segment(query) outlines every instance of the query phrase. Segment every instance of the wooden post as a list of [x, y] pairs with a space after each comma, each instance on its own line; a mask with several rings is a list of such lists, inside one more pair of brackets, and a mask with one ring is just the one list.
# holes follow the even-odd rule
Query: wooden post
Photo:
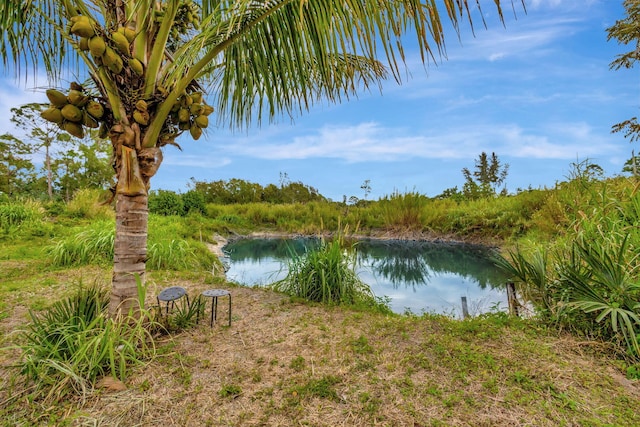
[[469, 317], [468, 307], [467, 303], [467, 299], [466, 296], [462, 296], [461, 299], [462, 304], [462, 308], [463, 318], [465, 319]]
[[506, 285], [509, 310], [509, 314], [512, 315], [519, 316], [519, 304], [517, 300], [516, 293], [515, 284], [512, 282], [507, 282]]

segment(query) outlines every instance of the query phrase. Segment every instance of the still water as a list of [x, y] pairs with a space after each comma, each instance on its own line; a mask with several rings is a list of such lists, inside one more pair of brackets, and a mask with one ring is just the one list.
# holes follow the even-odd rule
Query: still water
[[[504, 287], [505, 278], [490, 260], [491, 250], [484, 247], [460, 244], [404, 241], [363, 240], [356, 243], [357, 259], [356, 270], [360, 278], [371, 287], [376, 296], [390, 298], [390, 308], [397, 313], [412, 312], [418, 314], [423, 312], [442, 313], [461, 318], [461, 297], [466, 296], [471, 315], [489, 311], [497, 307], [503, 311], [508, 306]], [[320, 243], [317, 239], [302, 238], [298, 239], [242, 239], [230, 243], [224, 248], [229, 266], [227, 279], [249, 286], [265, 286], [285, 277], [287, 272], [287, 262], [291, 257], [291, 251], [301, 254]]]

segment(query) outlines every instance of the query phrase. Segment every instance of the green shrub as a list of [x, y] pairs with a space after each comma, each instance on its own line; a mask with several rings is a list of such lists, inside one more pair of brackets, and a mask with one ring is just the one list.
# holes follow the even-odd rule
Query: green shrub
[[206, 213], [205, 199], [203, 194], [194, 190], [191, 190], [183, 194], [182, 193], [183, 211], [187, 213], [197, 212], [202, 214]]
[[156, 191], [152, 191], [149, 195], [148, 204], [149, 212], [155, 214], [167, 216], [174, 215], [182, 216], [185, 211], [182, 197], [178, 194], [172, 191], [164, 190], [158, 190]]
[[[550, 241], [540, 241], [529, 248], [520, 248], [508, 253], [508, 259], [503, 258], [497, 263], [519, 282], [519, 291], [548, 321], [587, 336], [607, 340], [626, 348], [628, 355], [634, 358], [640, 358], [640, 345], [638, 341], [640, 326], [640, 259], [637, 252], [640, 247], [640, 233], [638, 225], [639, 202], [636, 187], [633, 182], [618, 179], [601, 181], [580, 178], [574, 181], [560, 185], [548, 199], [538, 213], [550, 211], [546, 209], [551, 205], [566, 224], [565, 235]], [[579, 205], [563, 208], [563, 204], [578, 200]], [[549, 225], [557, 220], [544, 221]], [[536, 213], [531, 216], [536, 220]]]

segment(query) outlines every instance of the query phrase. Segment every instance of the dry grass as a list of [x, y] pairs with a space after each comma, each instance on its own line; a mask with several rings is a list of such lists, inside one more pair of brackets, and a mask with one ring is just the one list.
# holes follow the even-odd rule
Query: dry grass
[[[227, 286], [233, 294], [233, 323], [229, 329], [222, 320], [211, 329], [207, 322], [176, 336], [159, 340], [159, 357], [127, 379], [126, 391], [95, 390], [87, 400], [67, 401], [54, 405], [28, 401], [24, 384], [11, 384], [8, 366], [17, 355], [14, 350], [2, 352], [0, 411], [4, 425], [179, 426], [437, 426], [471, 426], [640, 425], [640, 415], [634, 410], [640, 403], [639, 384], [626, 380], [609, 357], [595, 346], [566, 337], [552, 336], [536, 329], [534, 325], [497, 318], [460, 322], [441, 317], [387, 317], [377, 314], [300, 303], [266, 290]], [[206, 288], [224, 286], [204, 284], [205, 278], [176, 275], [157, 280], [150, 292], [150, 302], [160, 288], [170, 284], [185, 286], [193, 297]], [[11, 298], [12, 309], [0, 323], [4, 345], [11, 341], [9, 332], [26, 319], [25, 298]], [[226, 319], [226, 298], [219, 305], [219, 319]], [[63, 286], [49, 286], [59, 292], [64, 292]], [[34, 290], [15, 291], [26, 296]]]

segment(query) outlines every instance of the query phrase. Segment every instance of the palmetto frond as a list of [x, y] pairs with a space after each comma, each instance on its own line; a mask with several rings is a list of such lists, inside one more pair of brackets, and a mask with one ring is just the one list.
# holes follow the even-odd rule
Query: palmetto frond
[[640, 316], [639, 307], [637, 302], [640, 295], [640, 284], [634, 281], [634, 273], [637, 268], [635, 260], [639, 255], [629, 248], [628, 236], [622, 236], [612, 235], [606, 244], [595, 244], [579, 239], [574, 242], [572, 262], [563, 265], [560, 279], [569, 288], [569, 305], [586, 313], [599, 313], [595, 320], [598, 324], [605, 319], [609, 319], [608, 325], [615, 334], [620, 333], [629, 347], [636, 355], [640, 354], [640, 345], [636, 335], [640, 329]]

